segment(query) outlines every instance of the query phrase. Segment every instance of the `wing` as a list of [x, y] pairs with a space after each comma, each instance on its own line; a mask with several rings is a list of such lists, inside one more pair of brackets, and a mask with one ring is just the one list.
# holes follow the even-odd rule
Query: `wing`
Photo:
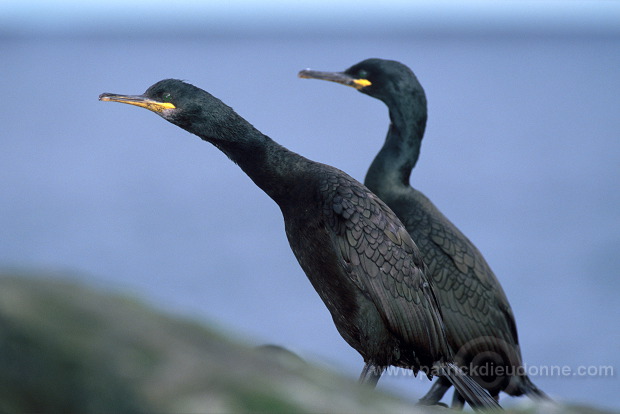
[[328, 223], [334, 235], [340, 258], [351, 280], [377, 308], [388, 328], [406, 343], [435, 356], [446, 349], [445, 334], [438, 305], [431, 285], [424, 273], [425, 268], [418, 250], [405, 228], [397, 217], [381, 200], [360, 184], [345, 176], [332, 183], [334, 187], [334, 196], [326, 207], [332, 209]]
[[414, 199], [406, 205], [416, 205], [416, 208], [409, 208], [407, 214], [401, 215], [412, 236], [417, 240], [425, 262], [429, 268], [428, 276], [433, 280], [436, 294], [440, 302], [445, 322], [449, 332], [460, 346], [480, 337], [483, 342], [499, 340], [503, 346], [518, 343], [516, 326], [510, 305], [500, 284], [480, 252], [422, 193], [416, 191]]

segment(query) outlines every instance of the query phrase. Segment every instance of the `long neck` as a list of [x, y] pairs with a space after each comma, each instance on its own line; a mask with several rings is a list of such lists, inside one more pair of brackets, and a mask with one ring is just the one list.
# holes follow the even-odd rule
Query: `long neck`
[[383, 146], [371, 164], [365, 178], [365, 185], [379, 195], [401, 190], [410, 186], [410, 176], [419, 156], [421, 143], [425, 129], [427, 116], [425, 99], [423, 95], [416, 102], [410, 101], [405, 104], [395, 105], [388, 104], [391, 123]]
[[213, 144], [223, 152], [245, 172], [254, 182], [260, 188], [279, 204], [290, 192], [295, 183], [299, 173], [303, 171], [310, 161], [280, 145], [259, 131], [248, 122], [231, 110], [225, 121], [218, 127], [209, 129], [213, 132], [206, 134], [197, 134], [203, 139]]

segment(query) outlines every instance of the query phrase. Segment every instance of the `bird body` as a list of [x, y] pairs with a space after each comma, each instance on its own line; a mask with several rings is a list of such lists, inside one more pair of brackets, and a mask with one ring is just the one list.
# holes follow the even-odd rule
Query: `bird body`
[[426, 278], [425, 269], [418, 250], [403, 225], [392, 211], [366, 187], [338, 169], [309, 160], [283, 147], [259, 131], [219, 100], [201, 89], [181, 81], [168, 79], [151, 86], [142, 96], [102, 94], [100, 100], [123, 102], [144, 107], [157, 113], [165, 119], [215, 145], [233, 161], [266, 193], [277, 203], [283, 214], [287, 238], [299, 263], [331, 314], [338, 331], [347, 342], [362, 355], [366, 364], [362, 379], [372, 384], [379, 378], [370, 371], [375, 368], [380, 371], [388, 364], [418, 370], [431, 368], [458, 384], [476, 406], [497, 407], [495, 401], [474, 382], [460, 372], [450, 372], [452, 355], [448, 345], [441, 316], [431, 281]]
[[[370, 166], [365, 179], [365, 185], [384, 201], [399, 217], [420, 250], [422, 259], [427, 266], [427, 276], [433, 281], [446, 329], [448, 341], [455, 354], [456, 363], [469, 369], [473, 376], [496, 397], [501, 389], [511, 395], [527, 393], [544, 396], [524, 374], [515, 320], [508, 300], [497, 278], [478, 249], [425, 195], [410, 185], [410, 175], [417, 162], [427, 120], [427, 100], [423, 89], [414, 73], [406, 66], [398, 62], [380, 59], [367, 59], [342, 72], [321, 72], [310, 70], [301, 71], [299, 77], [328, 80], [354, 87], [361, 92], [384, 102], [389, 110], [390, 125], [384, 144]], [[422, 400], [431, 404], [438, 402], [449, 387], [449, 383], [440, 380]], [[502, 375], [499, 370], [490, 372], [498, 367], [504, 371]], [[480, 373], [486, 367], [486, 373]]]
[[[300, 214], [297, 206], [282, 208], [287, 236], [292, 249], [302, 268], [331, 313], [336, 327], [345, 340], [367, 360], [378, 366], [394, 365], [413, 369], [417, 372], [421, 367], [430, 368], [438, 361], [446, 360], [450, 357], [443, 329], [443, 324], [431, 286], [424, 274], [424, 266], [416, 247], [400, 222], [387, 206], [366, 188], [341, 171], [318, 163], [312, 175], [319, 180], [308, 188], [309, 193], [300, 205], [310, 206], [306, 214]], [[316, 211], [323, 212], [317, 218]]]

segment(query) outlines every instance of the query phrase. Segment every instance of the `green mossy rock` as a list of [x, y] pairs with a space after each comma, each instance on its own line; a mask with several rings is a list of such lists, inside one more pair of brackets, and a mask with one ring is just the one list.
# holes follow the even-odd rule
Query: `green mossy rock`
[[[451, 411], [441, 407], [419, 407], [390, 395], [360, 387], [355, 381], [315, 366], [276, 345], [253, 348], [235, 342], [221, 333], [195, 322], [163, 314], [132, 298], [103, 291], [64, 279], [0, 274], [0, 413], [187, 413], [324, 413], [445, 413]], [[530, 405], [523, 413], [601, 413], [593, 409], [576, 407], [539, 407]]]

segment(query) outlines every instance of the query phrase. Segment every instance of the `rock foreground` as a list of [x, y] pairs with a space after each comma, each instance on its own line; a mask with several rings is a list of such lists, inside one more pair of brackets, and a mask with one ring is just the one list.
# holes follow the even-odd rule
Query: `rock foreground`
[[[419, 407], [393, 396], [359, 387], [355, 381], [314, 365], [277, 346], [252, 348], [235, 342], [221, 333], [196, 322], [164, 314], [133, 298], [103, 291], [64, 279], [10, 275], [0, 273], [0, 413], [111, 413], [229, 413], [252, 412], [285, 413], [444, 413], [452, 411], [441, 407]], [[519, 413], [602, 413], [594, 409], [582, 407], [553, 406], [539, 407], [530, 405]]]

